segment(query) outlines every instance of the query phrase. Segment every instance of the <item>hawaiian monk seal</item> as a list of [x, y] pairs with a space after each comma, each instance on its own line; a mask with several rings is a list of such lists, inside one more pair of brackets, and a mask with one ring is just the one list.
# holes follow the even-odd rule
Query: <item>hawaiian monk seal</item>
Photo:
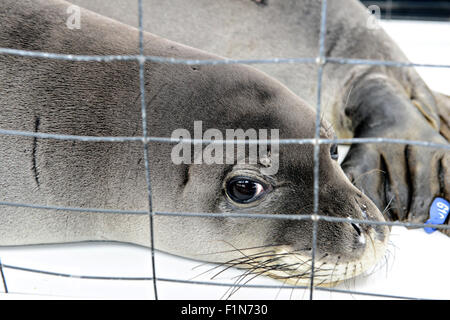
[[[321, 2], [316, 0], [224, 1], [194, 0], [189, 2], [181, 0], [146, 0], [144, 4], [144, 28], [163, 37], [231, 58], [244, 59], [311, 57], [318, 57]], [[322, 109], [324, 116], [333, 126], [339, 138], [380, 137], [430, 141], [440, 143], [447, 143], [450, 138], [450, 98], [440, 94], [431, 92], [413, 68], [401, 68], [366, 65], [329, 64], [325, 65], [322, 90]], [[424, 222], [428, 217], [428, 208], [435, 197], [439, 196], [450, 199], [450, 155], [448, 150], [437, 150], [409, 145], [379, 144], [358, 144], [352, 146], [343, 165], [344, 170], [352, 181], [372, 199], [380, 210], [385, 211], [388, 219], [416, 222]], [[356, 0], [328, 0], [325, 46], [326, 57], [382, 60], [408, 62], [407, 58], [381, 28], [377, 28], [370, 19], [366, 8]], [[317, 66], [308, 64], [263, 64], [256, 67], [279, 80], [313, 107], [316, 103]], [[104, 1], [73, 0], [73, 2], [131, 25], [137, 25], [137, 8], [124, 9], [120, 0]], [[196, 18], [185, 19], [187, 13]]]
[[[298, 285], [309, 281], [312, 225], [310, 221], [220, 217], [220, 213], [306, 214], [311, 212], [313, 193], [313, 145], [280, 145], [278, 149], [279, 169], [274, 175], [262, 174], [265, 163], [176, 165], [171, 160], [172, 144], [152, 142], [149, 146], [153, 210], [173, 212], [215, 212], [217, 217], [203, 218], [155, 216], [154, 237], [157, 249], [182, 256], [245, 267]], [[36, 58], [2, 54], [0, 58], [0, 129], [91, 136], [142, 136], [138, 61], [81, 62]], [[222, 132], [231, 128], [279, 129], [280, 138], [310, 138], [314, 136], [315, 111], [279, 82], [250, 67], [238, 65], [228, 66], [192, 66], [147, 62], [145, 66], [148, 130], [152, 136], [169, 137], [174, 130], [184, 128], [192, 132], [194, 121], [202, 121], [204, 128], [214, 128]], [[5, 135], [0, 138], [0, 182], [2, 200], [60, 206], [133, 210], [146, 210], [148, 206], [142, 144], [70, 141]], [[71, 54], [134, 54], [138, 52], [138, 30], [82, 9], [83, 23], [81, 31], [70, 30], [65, 23], [67, 2], [58, 0], [3, 0], [0, 12], [0, 47]], [[149, 246], [148, 215], [59, 212], [4, 206], [0, 215], [0, 245], [16, 245], [103, 240], [123, 241]], [[316, 284], [336, 282], [360, 274], [383, 256], [389, 232], [386, 226], [320, 222], [317, 235]], [[351, 184], [335, 159], [335, 147], [323, 144], [320, 149], [320, 213], [325, 215], [382, 221], [383, 216], [372, 201]], [[181, 58], [219, 59], [213, 55], [146, 33], [144, 37], [146, 55]], [[324, 120], [321, 137], [333, 137], [333, 131]]]

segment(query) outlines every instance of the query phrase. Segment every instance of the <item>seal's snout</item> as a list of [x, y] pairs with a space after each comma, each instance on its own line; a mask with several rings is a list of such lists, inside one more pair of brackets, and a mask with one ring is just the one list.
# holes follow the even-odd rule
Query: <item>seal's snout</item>
[[[385, 220], [383, 215], [376, 206], [371, 200], [352, 185], [352, 186], [357, 192], [357, 197], [354, 198], [359, 208], [359, 216], [354, 217], [361, 220], [376, 221], [381, 222]], [[376, 240], [384, 243], [387, 239], [389, 234], [389, 228], [385, 225], [380, 224], [376, 224], [368, 222], [361, 224], [364, 233], [369, 234], [373, 231], [373, 235]]]

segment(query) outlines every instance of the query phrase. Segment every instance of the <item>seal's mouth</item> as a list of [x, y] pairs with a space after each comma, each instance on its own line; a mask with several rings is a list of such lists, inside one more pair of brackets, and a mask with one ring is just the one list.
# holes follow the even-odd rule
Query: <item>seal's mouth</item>
[[[224, 264], [247, 270], [248, 275], [255, 277], [260, 275], [264, 275], [281, 281], [286, 284], [302, 286], [309, 286], [311, 282], [312, 266], [311, 250], [296, 250], [291, 246], [285, 245], [271, 247], [267, 250], [261, 251], [241, 250], [242, 257], [233, 260]], [[358, 259], [352, 260], [348, 260], [337, 254], [324, 253], [315, 257], [314, 266], [314, 285], [328, 287], [334, 286], [345, 280], [353, 278], [369, 270], [377, 264], [385, 254], [387, 243], [387, 237], [380, 241], [374, 229], [372, 229], [366, 233], [362, 232], [358, 239], [364, 245], [364, 249]]]

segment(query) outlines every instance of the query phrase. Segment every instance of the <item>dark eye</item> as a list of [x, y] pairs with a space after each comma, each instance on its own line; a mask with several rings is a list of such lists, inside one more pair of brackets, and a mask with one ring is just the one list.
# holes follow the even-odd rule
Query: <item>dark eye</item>
[[330, 148], [330, 154], [332, 159], [334, 160], [338, 160], [339, 156], [338, 151], [338, 145], [336, 144], [332, 144]]
[[232, 179], [227, 183], [226, 190], [229, 197], [234, 201], [238, 203], [249, 203], [256, 200], [262, 196], [265, 192], [267, 188], [264, 185], [264, 184], [252, 179], [242, 177], [238, 177]]

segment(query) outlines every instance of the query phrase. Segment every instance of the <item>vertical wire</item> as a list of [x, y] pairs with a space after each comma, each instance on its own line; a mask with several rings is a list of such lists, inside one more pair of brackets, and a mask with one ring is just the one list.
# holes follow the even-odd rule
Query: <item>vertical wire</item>
[[386, 20], [391, 20], [392, 12], [392, 0], [388, 0], [387, 2], [386, 15], [385, 14]]
[[8, 287], [7, 289], [6, 279], [4, 274], [3, 267], [1, 260], [0, 258], [0, 272], [2, 279], [3, 284], [5, 293], [8, 293]]
[[139, 73], [140, 89], [141, 105], [142, 125], [143, 139], [145, 172], [146, 176], [148, 200], [149, 210], [148, 209], [150, 236], [151, 258], [154, 293], [155, 300], [158, 300], [157, 287], [157, 282], [155, 264], [154, 235], [153, 219], [154, 215], [152, 209], [152, 196], [150, 176], [148, 149], [149, 149], [147, 137], [147, 116], [145, 94], [145, 81], [144, 70], [145, 64], [143, 40], [143, 19], [142, 0], [138, 0], [139, 24], [139, 48], [140, 52], [139, 63]]
[[312, 217], [313, 224], [312, 235], [311, 274], [310, 281], [310, 300], [314, 299], [313, 298], [314, 285], [315, 261], [317, 242], [317, 228], [318, 220], [317, 216], [319, 211], [319, 158], [320, 144], [317, 142], [320, 137], [321, 103], [321, 92], [322, 86], [323, 68], [326, 62], [326, 59], [324, 55], [325, 47], [326, 21], [327, 0], [322, 0], [321, 19], [319, 41], [319, 55], [316, 62], [318, 66], [317, 89], [317, 100], [316, 115], [315, 132], [314, 155], [314, 186], [313, 209], [314, 214]]

